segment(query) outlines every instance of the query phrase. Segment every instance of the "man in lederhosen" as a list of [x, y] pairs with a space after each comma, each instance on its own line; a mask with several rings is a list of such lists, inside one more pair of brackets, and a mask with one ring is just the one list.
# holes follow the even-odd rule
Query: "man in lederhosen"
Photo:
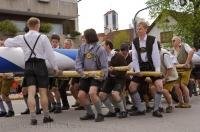
[[103, 88], [102, 88], [100, 93], [99, 94], [100, 97], [105, 106], [109, 109], [109, 112], [104, 116], [107, 117], [115, 117], [116, 115], [116, 114], [113, 107], [112, 107], [109, 96], [111, 96], [114, 104], [116, 105], [114, 106], [120, 109], [119, 116], [117, 117], [122, 118], [126, 118], [127, 116], [126, 110], [125, 107], [123, 100], [123, 98], [121, 97], [124, 85], [125, 85], [126, 73], [127, 72], [115, 71], [114, 72], [113, 67], [118, 66], [127, 66], [126, 61], [124, 57], [121, 53], [116, 53], [113, 55], [110, 53], [113, 47], [113, 45], [111, 41], [106, 40], [104, 44], [104, 48], [105, 48], [109, 56], [109, 54], [111, 54], [110, 56], [111, 58], [109, 60], [109, 71], [108, 76], [104, 83]]
[[[86, 44], [82, 44], [79, 49], [78, 51], [78, 55], [76, 59], [76, 63], [75, 67], [77, 72], [81, 73], [81, 78], [79, 84], [80, 89], [78, 95], [79, 100], [81, 105], [86, 109], [87, 114], [79, 119], [82, 120], [93, 120], [95, 117], [94, 113], [91, 107], [89, 97], [91, 101], [94, 105], [97, 112], [97, 116], [95, 120], [95, 122], [100, 122], [104, 120], [104, 116], [102, 114], [101, 105], [101, 101], [98, 96], [98, 92], [101, 87], [102, 83], [103, 83], [102, 80], [106, 78], [108, 70], [108, 67], [107, 54], [104, 48], [99, 44], [98, 43], [98, 38], [95, 30], [93, 29], [89, 29], [84, 31], [84, 36], [86, 40]], [[94, 71], [96, 70], [101, 70], [103, 71], [105, 76], [103, 78], [99, 79], [88, 77], [82, 72], [85, 71]]]
[[173, 53], [177, 59], [178, 64], [184, 65], [183, 66], [183, 68], [177, 68], [177, 70], [179, 74], [179, 84], [175, 85], [175, 90], [178, 97], [179, 103], [179, 104], [174, 107], [176, 108], [191, 108], [190, 101], [189, 90], [187, 86], [189, 84], [190, 74], [191, 76], [192, 67], [191, 62], [192, 64], [192, 59], [194, 52], [194, 50], [187, 44], [183, 42], [179, 36], [174, 36], [172, 39]]
[[43, 123], [53, 122], [53, 120], [50, 116], [48, 110], [48, 106], [47, 89], [49, 81], [48, 80], [48, 72], [47, 67], [45, 61], [45, 59], [47, 59], [51, 65], [55, 73], [58, 73], [58, 68], [56, 64], [55, 57], [54, 53], [48, 38], [47, 36], [39, 33], [40, 25], [40, 21], [38, 18], [32, 17], [27, 21], [27, 25], [29, 29], [29, 32], [24, 35], [19, 35], [13, 38], [8, 38], [4, 43], [5, 46], [10, 47], [21, 47], [24, 53], [25, 57], [25, 73], [26, 83], [28, 87], [28, 104], [30, 112], [31, 118], [31, 125], [37, 125], [36, 115], [35, 110], [35, 100], [36, 88], [40, 89], [39, 90], [41, 101], [41, 105], [43, 109], [44, 114]]
[[[140, 115], [144, 115], [145, 113], [145, 109], [141, 102], [141, 99], [137, 89], [139, 85], [145, 84], [144, 83], [146, 77], [144, 77], [139, 73], [142, 71], [153, 71], [160, 72], [160, 56], [157, 42], [156, 38], [152, 36], [148, 36], [146, 33], [148, 28], [148, 25], [144, 22], [140, 22], [137, 26], [137, 30], [138, 36], [137, 38], [133, 40], [132, 51], [132, 55], [133, 67], [135, 71], [137, 74], [133, 77], [129, 87], [130, 93], [130, 94], [134, 100], [134, 102], [137, 108], [137, 111], [130, 114], [131, 116]], [[158, 117], [162, 117], [162, 114], [158, 111], [161, 100], [163, 86], [162, 79], [159, 77], [150, 77], [153, 82], [156, 88], [156, 92], [154, 98], [154, 107], [153, 116]]]

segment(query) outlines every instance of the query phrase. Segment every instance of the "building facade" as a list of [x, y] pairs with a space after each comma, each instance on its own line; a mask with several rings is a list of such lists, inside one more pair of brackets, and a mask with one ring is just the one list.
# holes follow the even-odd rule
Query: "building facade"
[[55, 33], [60, 35], [63, 34], [67, 35], [68, 34], [73, 31], [78, 30], [78, 8], [77, 1], [75, 0], [1, 0], [0, 5], [0, 21], [3, 20], [8, 20], [6, 19], [13, 21], [17, 26], [20, 32], [23, 32], [26, 22], [29, 17], [34, 16], [40, 18], [41, 22], [48, 23], [52, 24], [52, 30], [49, 34]]
[[118, 30], [118, 15], [116, 11], [112, 10], [108, 11], [105, 15], [104, 13], [104, 33], [107, 33]]

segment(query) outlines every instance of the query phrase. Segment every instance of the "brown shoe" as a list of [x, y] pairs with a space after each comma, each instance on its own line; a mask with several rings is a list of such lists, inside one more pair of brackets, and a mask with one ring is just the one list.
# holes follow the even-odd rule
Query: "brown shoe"
[[182, 107], [183, 108], [191, 108], [191, 105], [187, 103], [184, 103]]
[[183, 108], [184, 103], [183, 105], [183, 103], [179, 103], [178, 105], [175, 105], [175, 108]]
[[187, 103], [179, 103], [179, 104], [174, 107], [176, 108], [191, 108], [191, 105]]

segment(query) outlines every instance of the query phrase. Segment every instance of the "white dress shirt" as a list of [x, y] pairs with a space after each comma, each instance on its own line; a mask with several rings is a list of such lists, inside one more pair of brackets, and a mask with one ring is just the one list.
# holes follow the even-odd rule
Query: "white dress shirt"
[[[55, 56], [53, 50], [51, 46], [51, 44], [47, 36], [43, 34], [42, 34], [38, 40], [38, 41], [34, 50], [34, 52], [36, 55], [36, 57], [33, 53], [31, 57], [34, 57], [42, 59], [47, 59], [50, 64], [54, 70], [57, 70], [58, 68], [55, 60]], [[5, 40], [4, 45], [7, 47], [21, 47], [24, 53], [25, 57], [25, 61], [27, 61], [28, 60], [31, 53], [31, 51], [27, 45], [24, 40], [23, 35], [19, 35], [13, 38], [7, 38], [9, 39]], [[30, 30], [29, 32], [25, 34], [25, 38], [28, 43], [33, 50], [34, 43], [35, 45], [36, 40], [40, 33], [34, 30]]]
[[[157, 39], [155, 39], [152, 50], [152, 57], [151, 55], [153, 63], [153, 64], [155, 68], [155, 71], [160, 72], [160, 55], [157, 42]], [[135, 48], [134, 44], [132, 44], [132, 54], [133, 68], [135, 71], [136, 72], [140, 72], [140, 70], [138, 58], [137, 52]], [[146, 47], [146, 45], [147, 35], [145, 35], [144, 39], [139, 38], [139, 44], [140, 48], [142, 47]], [[148, 60], [147, 56], [147, 52], [143, 52], [145, 53], [141, 53], [141, 58], [143, 62], [147, 62]]]

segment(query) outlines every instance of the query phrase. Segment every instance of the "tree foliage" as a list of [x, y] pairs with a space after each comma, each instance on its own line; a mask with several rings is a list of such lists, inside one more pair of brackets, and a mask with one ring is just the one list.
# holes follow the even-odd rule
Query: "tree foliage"
[[81, 35], [81, 33], [77, 31], [73, 31], [70, 33], [70, 37], [75, 38], [77, 36]]
[[41, 23], [40, 30], [40, 32], [47, 34], [48, 33], [52, 30], [52, 25], [49, 23]]
[[[177, 14], [174, 14], [174, 16], [178, 23], [172, 27], [171, 27], [176, 35], [179, 35], [183, 37], [187, 43], [194, 44], [195, 47], [200, 47], [199, 41], [200, 35], [200, 23], [199, 25], [200, 17], [200, 0], [189, 0], [189, 3], [184, 6], [180, 6], [180, 4], [179, 0], [162, 0], [164, 1], [158, 0], [147, 0], [146, 4], [148, 5], [152, 5], [155, 4], [157, 5], [150, 8], [150, 13], [151, 17], [155, 18], [156, 17], [162, 12], [164, 17], [164, 15], [168, 15], [170, 14], [172, 10], [177, 12]], [[181, 15], [180, 16], [180, 11], [183, 14]], [[160, 4], [156, 4], [156, 3], [158, 3]]]
[[112, 39], [112, 43], [113, 41], [114, 47], [115, 49], [119, 49], [121, 44], [125, 42], [130, 42], [130, 36], [128, 32], [124, 31], [118, 31], [117, 33], [116, 31], [116, 35], [115, 33]]
[[3, 20], [5, 21], [0, 21], [0, 34], [4, 36], [15, 36], [17, 34], [18, 30], [16, 26], [12, 21], [8, 20]]

